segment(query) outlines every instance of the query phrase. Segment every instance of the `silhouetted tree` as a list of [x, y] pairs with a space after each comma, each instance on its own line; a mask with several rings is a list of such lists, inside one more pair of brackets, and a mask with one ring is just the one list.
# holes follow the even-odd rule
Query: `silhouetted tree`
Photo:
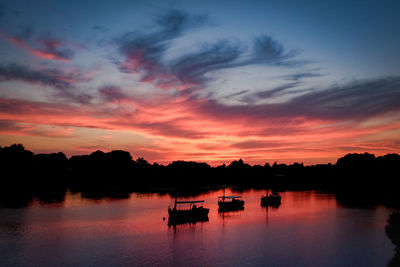
[[388, 223], [385, 228], [386, 235], [388, 236], [392, 243], [396, 246], [395, 249], [395, 254], [388, 264], [388, 266], [400, 266], [400, 213], [392, 213], [389, 217], [387, 221]]
[[233, 161], [227, 166], [224, 164], [217, 167], [212, 167], [205, 162], [182, 161], [175, 161], [166, 166], [155, 163], [151, 164], [143, 158], [139, 157], [134, 161], [128, 151], [116, 150], [107, 153], [99, 150], [87, 155], [72, 156], [69, 160], [63, 153], [41, 154], [34, 154], [18, 144], [7, 147], [0, 147], [0, 168], [2, 172], [0, 180], [0, 203], [21, 203], [25, 205], [35, 197], [44, 202], [56, 202], [63, 201], [66, 190], [81, 192], [83, 196], [94, 198], [109, 197], [125, 197], [134, 191], [179, 192], [179, 194], [198, 193], [211, 187], [226, 186], [232, 186], [239, 189], [252, 188], [268, 188], [276, 190], [306, 190], [316, 189], [334, 192], [339, 202], [346, 205], [357, 203], [365, 205], [383, 204], [393, 206], [400, 205], [400, 197], [396, 185], [399, 179], [400, 157], [397, 153], [378, 157], [368, 153], [360, 154], [348, 154], [338, 160], [336, 165], [330, 164], [320, 164], [309, 166], [296, 162], [290, 165], [274, 162], [272, 166], [268, 163], [252, 166], [241, 159]]

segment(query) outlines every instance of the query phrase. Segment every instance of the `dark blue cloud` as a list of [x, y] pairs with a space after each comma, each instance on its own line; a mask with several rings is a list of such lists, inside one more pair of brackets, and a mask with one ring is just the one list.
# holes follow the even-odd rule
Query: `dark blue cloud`
[[287, 75], [286, 75], [282, 77], [284, 78], [291, 81], [297, 81], [301, 80], [305, 78], [315, 78], [327, 76], [324, 74], [313, 71], [309, 71], [307, 72], [303, 72]]
[[156, 16], [156, 24], [162, 29], [158, 32], [163, 36], [164, 39], [172, 39], [177, 37], [184, 33], [184, 32], [192, 29], [198, 27], [205, 25], [208, 19], [206, 15], [190, 15], [184, 12], [175, 9], [171, 9], [163, 14]]
[[[119, 45], [119, 51], [128, 61], [137, 60], [139, 64], [137, 67], [146, 72], [151, 72], [160, 71], [162, 57], [169, 46], [172, 40], [182, 35], [186, 31], [202, 25], [206, 21], [206, 17], [202, 16], [191, 16], [181, 11], [175, 10], [168, 10], [170, 11], [156, 17], [156, 23], [158, 27], [157, 31], [143, 33], [138, 31], [130, 32], [124, 34], [116, 40]], [[129, 71], [129, 66], [127, 69], [126, 65], [119, 65], [123, 71]]]
[[[66, 82], [46, 73], [46, 72], [35, 70], [31, 68], [21, 65], [12, 63], [6, 65], [0, 66], [0, 81], [7, 81], [16, 80], [28, 82], [33, 83], [37, 83], [63, 89], [71, 86], [70, 83]], [[60, 73], [60, 70], [52, 70], [53, 73]]]
[[53, 60], [70, 61], [75, 54], [73, 50], [68, 48], [70, 44], [62, 42], [52, 37], [47, 34], [38, 37], [35, 31], [32, 26], [26, 25], [21, 25], [19, 29], [17, 34], [11, 34], [0, 31], [0, 37], [7, 40], [12, 44], [19, 48], [24, 50], [37, 57], [48, 60]]
[[247, 64], [256, 64], [281, 65], [294, 65], [301, 64], [304, 62], [297, 61], [293, 61], [293, 57], [297, 56], [298, 52], [292, 51], [287, 52], [284, 48], [284, 46], [280, 43], [268, 36], [263, 35], [263, 36], [256, 37], [253, 41], [253, 56]]
[[273, 97], [280, 93], [282, 93], [289, 89], [293, 89], [295, 87], [300, 83], [297, 82], [293, 82], [291, 83], [287, 83], [272, 89], [260, 91], [254, 93], [250, 93], [245, 95], [240, 98], [240, 101], [247, 104], [253, 105], [258, 101], [262, 99], [265, 99]]
[[65, 46], [61, 43], [55, 40], [51, 39], [44, 39], [39, 42], [43, 45], [42, 46], [39, 50], [44, 53], [49, 54], [59, 59], [70, 60], [72, 59], [74, 55], [74, 51], [70, 49], [64, 48], [61, 47]]
[[213, 44], [207, 44], [198, 52], [191, 53], [180, 57], [170, 67], [180, 80], [186, 83], [192, 83], [201, 84], [206, 81], [205, 74], [210, 71], [232, 67], [237, 65], [236, 62], [244, 50], [239, 45], [228, 41], [229, 40], [223, 40]]
[[[392, 112], [398, 112], [400, 109], [400, 76], [389, 77], [373, 80], [353, 82], [342, 86], [334, 86], [327, 89], [310, 91], [300, 96], [293, 98], [287, 102], [272, 104], [226, 105], [221, 104], [214, 100], [209, 100], [200, 107], [200, 112], [209, 114], [215, 117], [230, 119], [236, 117], [249, 117], [263, 119], [276, 119], [289, 118], [299, 116], [313, 118], [339, 120], [360, 120]], [[287, 86], [283, 86], [274, 90], [280, 92], [291, 87], [290, 84]], [[264, 95], [258, 95], [258, 97], [270, 97], [267, 91]]]
[[225, 98], [227, 99], [241, 95], [245, 94], [249, 92], [249, 90], [240, 90], [242, 91], [236, 92], [226, 96]]
[[124, 93], [120, 87], [114, 86], [104, 86], [97, 91], [99, 91], [99, 95], [105, 100], [111, 102], [128, 98], [128, 96]]
[[341, 86], [335, 86], [325, 90], [320, 90], [312, 92], [296, 98], [291, 101], [286, 105], [284, 110], [289, 113], [295, 113], [299, 111], [300, 113], [310, 117], [333, 118], [347, 119], [348, 118], [364, 118], [373, 116], [392, 111], [396, 111], [400, 110], [400, 76], [360, 82], [355, 82]]
[[93, 25], [92, 30], [97, 31], [101, 33], [105, 33], [109, 31], [110, 29], [104, 26], [100, 26], [96, 25], [98, 26], [94, 26]]
[[141, 80], [149, 80], [154, 81], [154, 77], [165, 76], [169, 76], [172, 81], [177, 81], [199, 85], [204, 85], [208, 80], [204, 75], [209, 72], [241, 66], [258, 64], [271, 65], [285, 67], [297, 66], [307, 62], [294, 60], [298, 53], [294, 51], [287, 51], [282, 44], [268, 36], [260, 36], [252, 40], [252, 49], [250, 55], [244, 56], [247, 51], [247, 46], [241, 42], [225, 39], [212, 43], [203, 43], [199, 50], [190, 51], [179, 56], [175, 59], [168, 62], [162, 61], [165, 53], [171, 44], [172, 40], [195, 28], [206, 25], [207, 21], [207, 16], [192, 16], [181, 11], [175, 10], [171, 10], [155, 18], [158, 30], [150, 33], [136, 32], [127, 32], [116, 40], [119, 46], [119, 52], [124, 56], [125, 60], [119, 64], [120, 69], [125, 72], [136, 72], [141, 71], [143, 76]]
[[71, 75], [65, 73], [58, 69], [36, 70], [26, 66], [20, 65], [13, 63], [11, 63], [6, 65], [0, 66], [0, 81], [20, 81], [45, 85], [55, 89], [55, 97], [81, 104], [89, 104], [92, 98], [89, 94], [79, 94], [74, 91], [74, 85], [65, 80], [72, 79]]

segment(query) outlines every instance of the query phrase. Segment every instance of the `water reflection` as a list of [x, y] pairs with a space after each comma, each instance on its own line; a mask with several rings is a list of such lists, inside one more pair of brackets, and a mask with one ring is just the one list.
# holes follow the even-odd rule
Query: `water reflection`
[[391, 213], [387, 221], [388, 224], [386, 225], [385, 230], [386, 234], [391, 241], [396, 247], [395, 248], [395, 254], [389, 262], [388, 266], [390, 267], [395, 266], [400, 266], [400, 213], [396, 212], [398, 213]]
[[[390, 211], [381, 207], [370, 209], [347, 208], [337, 204], [335, 196], [316, 192], [282, 192], [281, 206], [260, 207], [260, 198], [264, 191], [245, 191], [241, 193], [245, 206], [244, 210], [222, 213], [218, 212], [218, 197], [224, 192], [220, 190], [193, 197], [187, 196], [187, 200], [204, 200], [204, 206], [209, 208], [208, 221], [173, 225], [168, 226], [168, 206], [175, 200], [171, 196], [152, 194], [133, 194], [127, 199], [112, 201], [108, 199], [92, 200], [68, 192], [62, 204], [41, 205], [36, 201], [30, 207], [21, 209], [0, 209], [0, 266], [39, 265], [55, 266], [92, 265], [110, 266], [121, 265], [149, 266], [158, 265], [177, 266], [200, 265], [210, 266], [235, 265], [327, 266], [384, 266], [392, 256], [393, 246], [385, 235], [384, 228]], [[227, 194], [234, 195], [238, 193], [227, 190]]]
[[218, 210], [218, 215], [223, 219], [237, 216], [241, 216], [243, 215], [243, 211], [244, 209], [242, 206], [242, 208], [234, 210], [228, 211], [222, 211]]

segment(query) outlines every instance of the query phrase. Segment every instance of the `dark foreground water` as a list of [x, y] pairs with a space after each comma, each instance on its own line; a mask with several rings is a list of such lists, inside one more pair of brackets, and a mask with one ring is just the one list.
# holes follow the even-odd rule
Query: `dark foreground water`
[[394, 253], [394, 247], [386, 236], [384, 230], [390, 210], [382, 207], [371, 209], [348, 208], [338, 205], [334, 196], [315, 192], [290, 192], [282, 193], [282, 205], [276, 209], [260, 207], [261, 191], [249, 191], [241, 194], [246, 202], [244, 211], [219, 214], [217, 210], [217, 196], [222, 195], [220, 191], [201, 195], [194, 199], [204, 199], [206, 207], [210, 208], [209, 221], [207, 222], [169, 227], [167, 209], [173, 200], [167, 195], [161, 196], [154, 194], [132, 194], [129, 199], [119, 200], [86, 200], [77, 195], [68, 194], [64, 203], [60, 204], [42, 205], [35, 203], [30, 207], [18, 209], [0, 209], [0, 266], [209, 266], [386, 266]]

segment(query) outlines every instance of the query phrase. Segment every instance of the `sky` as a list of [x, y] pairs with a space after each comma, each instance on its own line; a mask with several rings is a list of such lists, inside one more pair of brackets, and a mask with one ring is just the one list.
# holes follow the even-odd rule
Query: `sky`
[[344, 154], [369, 152], [378, 155], [400, 152], [400, 1], [394, 1], [168, 1], [65, 1], [49, 0], [27, 1], [0, 1], [0, 147], [20, 143], [35, 153], [63, 152], [68, 155], [87, 154], [97, 150], [109, 151], [122, 149], [130, 152], [133, 158], [143, 157], [150, 162], [167, 163], [177, 160], [205, 161], [214, 166], [241, 158], [250, 164], [302, 162], [306, 164], [333, 163]]

